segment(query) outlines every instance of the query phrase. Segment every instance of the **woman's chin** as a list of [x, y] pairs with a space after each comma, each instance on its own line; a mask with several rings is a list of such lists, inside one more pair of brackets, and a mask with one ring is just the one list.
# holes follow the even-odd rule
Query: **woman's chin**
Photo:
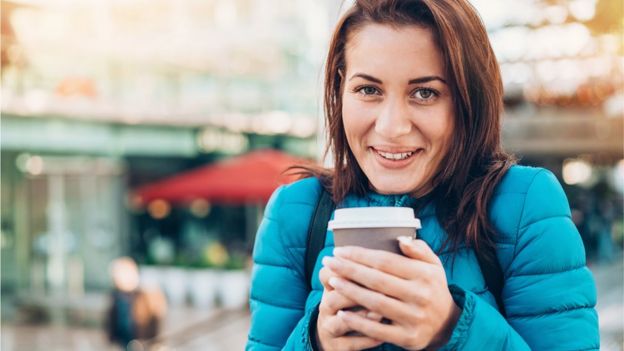
[[406, 187], [404, 182], [397, 181], [395, 182], [391, 182], [385, 183], [385, 182], [374, 184], [376, 183], [372, 183], [374, 191], [377, 193], [387, 195], [400, 195], [404, 194], [413, 193], [416, 186], [412, 187]]

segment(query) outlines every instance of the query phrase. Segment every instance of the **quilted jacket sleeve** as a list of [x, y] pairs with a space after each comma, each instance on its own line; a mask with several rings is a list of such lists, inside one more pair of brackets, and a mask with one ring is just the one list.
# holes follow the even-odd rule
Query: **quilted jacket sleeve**
[[[301, 250], [293, 249], [292, 245], [287, 241], [290, 235], [283, 235], [286, 230], [292, 231], [293, 217], [305, 215], [292, 213], [291, 208], [284, 209], [291, 204], [285, 204], [288, 191], [288, 187], [280, 187], [273, 195], [266, 208], [264, 217], [257, 232], [253, 256], [254, 266], [252, 273], [250, 299], [251, 321], [246, 350], [304, 350], [311, 349], [309, 341], [308, 325], [310, 318], [310, 312], [306, 313], [305, 305], [308, 293], [301, 269]], [[305, 235], [307, 228], [298, 228], [304, 233], [296, 233]]]
[[579, 235], [571, 219], [568, 204], [563, 191], [555, 177], [548, 171], [542, 170], [536, 173], [528, 189], [516, 233], [516, 244], [510, 265], [505, 270], [505, 284], [502, 295], [507, 313], [507, 319], [501, 316], [495, 308], [473, 293], [453, 286], [451, 290], [456, 302], [464, 309], [452, 336], [445, 349], [480, 350], [599, 350], [598, 316], [594, 308], [596, 303], [595, 285], [591, 273], [586, 266], [584, 249]]

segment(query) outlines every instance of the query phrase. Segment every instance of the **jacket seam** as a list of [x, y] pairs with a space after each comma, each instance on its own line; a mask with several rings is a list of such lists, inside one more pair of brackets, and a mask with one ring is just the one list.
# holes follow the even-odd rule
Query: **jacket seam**
[[[521, 232], [521, 228], [522, 218], [523, 218], [527, 200], [528, 197], [531, 189], [535, 181], [535, 180], [540, 173], [544, 172], [544, 170], [543, 169], [536, 172], [528, 186], [526, 191], [521, 210], [520, 215], [518, 221], [517, 228], [515, 237], [515, 242], [513, 256], [511, 261], [515, 260], [517, 256], [517, 252], [520, 233]], [[504, 272], [504, 276], [505, 274], [507, 272]]]
[[531, 273], [527, 273], [515, 274], [509, 277], [511, 278], [527, 276], [551, 275], [557, 274], [570, 273], [570, 272], [580, 270], [586, 267], [585, 263], [583, 265], [567, 268], [565, 268], [561, 270], [549, 272]]
[[261, 341], [254, 337], [250, 335], [249, 334], [248, 339], [256, 343], [262, 344], [267, 346], [275, 348], [280, 349], [280, 346], [276, 345], [275, 345]]
[[294, 272], [295, 271], [291, 269], [293, 268], [287, 267], [289, 266], [285, 264], [281, 264], [262, 262], [256, 261], [255, 264], [258, 265], [268, 266], [282, 268], [290, 270]]
[[299, 201], [286, 201], [282, 203], [284, 204], [282, 205], [306, 205], [312, 207], [314, 207], [315, 204], [314, 203]]
[[305, 309], [304, 307], [292, 306], [287, 306], [278, 304], [271, 302], [269, 302], [256, 296], [257, 297], [251, 297], [250, 300], [251, 300], [276, 307], [285, 309], [301, 311], [304, 311]]
[[569, 216], [565, 214], [560, 214], [562, 215], [554, 215], [538, 219], [527, 224], [521, 227], [520, 230], [521, 231], [525, 229], [529, 226], [545, 220], [557, 218], [566, 218], [570, 219], [570, 216]]
[[589, 305], [585, 305], [583, 306], [579, 306], [570, 308], [562, 309], [564, 310], [545, 311], [537, 313], [524, 314], [518, 315], [509, 315], [508, 314], [507, 319], [519, 319], [537, 317], [548, 315], [561, 314], [575, 311], [579, 310], [594, 309], [594, 306]]

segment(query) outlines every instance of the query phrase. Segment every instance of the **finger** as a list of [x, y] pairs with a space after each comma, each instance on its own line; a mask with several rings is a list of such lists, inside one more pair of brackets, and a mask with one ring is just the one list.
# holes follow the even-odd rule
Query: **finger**
[[380, 322], [383, 318], [384, 317], [380, 314], [372, 311], [368, 311], [365, 317], [370, 320]]
[[345, 336], [351, 330], [348, 325], [344, 321], [344, 320], [340, 318], [336, 315], [332, 315], [322, 320], [322, 321], [318, 326], [333, 338]]
[[360, 306], [357, 306], [357, 307], [345, 309], [350, 312], [355, 313], [364, 318], [375, 321], [381, 321], [384, 317], [378, 313], [366, 310], [366, 309]]
[[376, 347], [384, 343], [382, 341], [365, 336], [345, 336], [336, 338], [335, 343], [336, 347], [335, 350], [344, 350], [349, 351], [362, 350]]
[[398, 238], [400, 248], [403, 253], [408, 257], [418, 260], [437, 265], [441, 265], [441, 262], [439, 258], [433, 251], [425, 241], [418, 239], [413, 239], [407, 236], [402, 236]]
[[319, 271], [319, 278], [325, 290], [333, 290], [333, 286], [332, 288], [328, 283], [328, 281], [331, 277], [335, 276], [339, 275], [329, 267], [325, 266]]
[[410, 312], [413, 310], [411, 306], [403, 302], [383, 294], [360, 286], [342, 278], [332, 277], [329, 282], [337, 292], [350, 299], [356, 303], [373, 312], [375, 312], [391, 320], [401, 322], [410, 320]]
[[342, 294], [332, 289], [332, 291], [325, 291], [322, 298], [321, 302], [319, 306], [319, 310], [324, 313], [330, 315], [335, 315], [337, 312], [339, 310], [351, 308], [357, 306], [357, 303], [346, 297]]
[[320, 269], [319, 274], [319, 279], [325, 290], [333, 290], [333, 289], [328, 283], [328, 281], [330, 277], [336, 275], [332, 273], [331, 269], [325, 266]]
[[418, 261], [405, 256], [386, 251], [368, 249], [360, 247], [350, 246], [334, 248], [334, 257], [349, 260], [387, 273], [401, 278], [408, 279], [417, 278], [414, 275], [413, 267]]
[[[388, 296], [391, 296], [403, 301], [419, 302], [418, 296], [418, 291], [414, 289], [413, 282], [409, 281], [370, 267], [345, 259], [326, 257], [323, 260], [324, 265], [336, 273], [334, 277], [341, 277]], [[410, 275], [418, 277], [427, 277], [431, 266], [432, 265], [421, 262], [416, 262], [412, 265], [412, 271]]]
[[[324, 319], [321, 325], [321, 328], [334, 337], [340, 337], [346, 334], [351, 331], [351, 330], [341, 318], [339, 318], [334, 314]], [[364, 309], [360, 309], [358, 310], [353, 310], [349, 309], [349, 312], [358, 314], [363, 318], [369, 318], [366, 316], [370, 313], [373, 318], [371, 320], [377, 321], [381, 321], [383, 317], [378, 314], [370, 312]]]
[[343, 320], [350, 330], [356, 331], [375, 340], [383, 340], [395, 344], [406, 344], [405, 336], [402, 335], [402, 328], [396, 325], [382, 323], [369, 320], [350, 312], [340, 311], [337, 316]]

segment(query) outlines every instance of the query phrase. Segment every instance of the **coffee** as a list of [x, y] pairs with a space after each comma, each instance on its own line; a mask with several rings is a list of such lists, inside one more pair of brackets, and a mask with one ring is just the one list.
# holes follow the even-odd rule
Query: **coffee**
[[371, 249], [390, 251], [396, 253], [401, 253], [397, 239], [400, 236], [407, 236], [413, 238], [416, 236], [416, 230], [421, 228], [420, 220], [415, 218], [413, 209], [408, 207], [363, 207], [361, 208], [349, 208], [337, 209], [334, 213], [334, 219], [329, 222], [328, 228], [333, 230], [335, 246], [359, 246]]

